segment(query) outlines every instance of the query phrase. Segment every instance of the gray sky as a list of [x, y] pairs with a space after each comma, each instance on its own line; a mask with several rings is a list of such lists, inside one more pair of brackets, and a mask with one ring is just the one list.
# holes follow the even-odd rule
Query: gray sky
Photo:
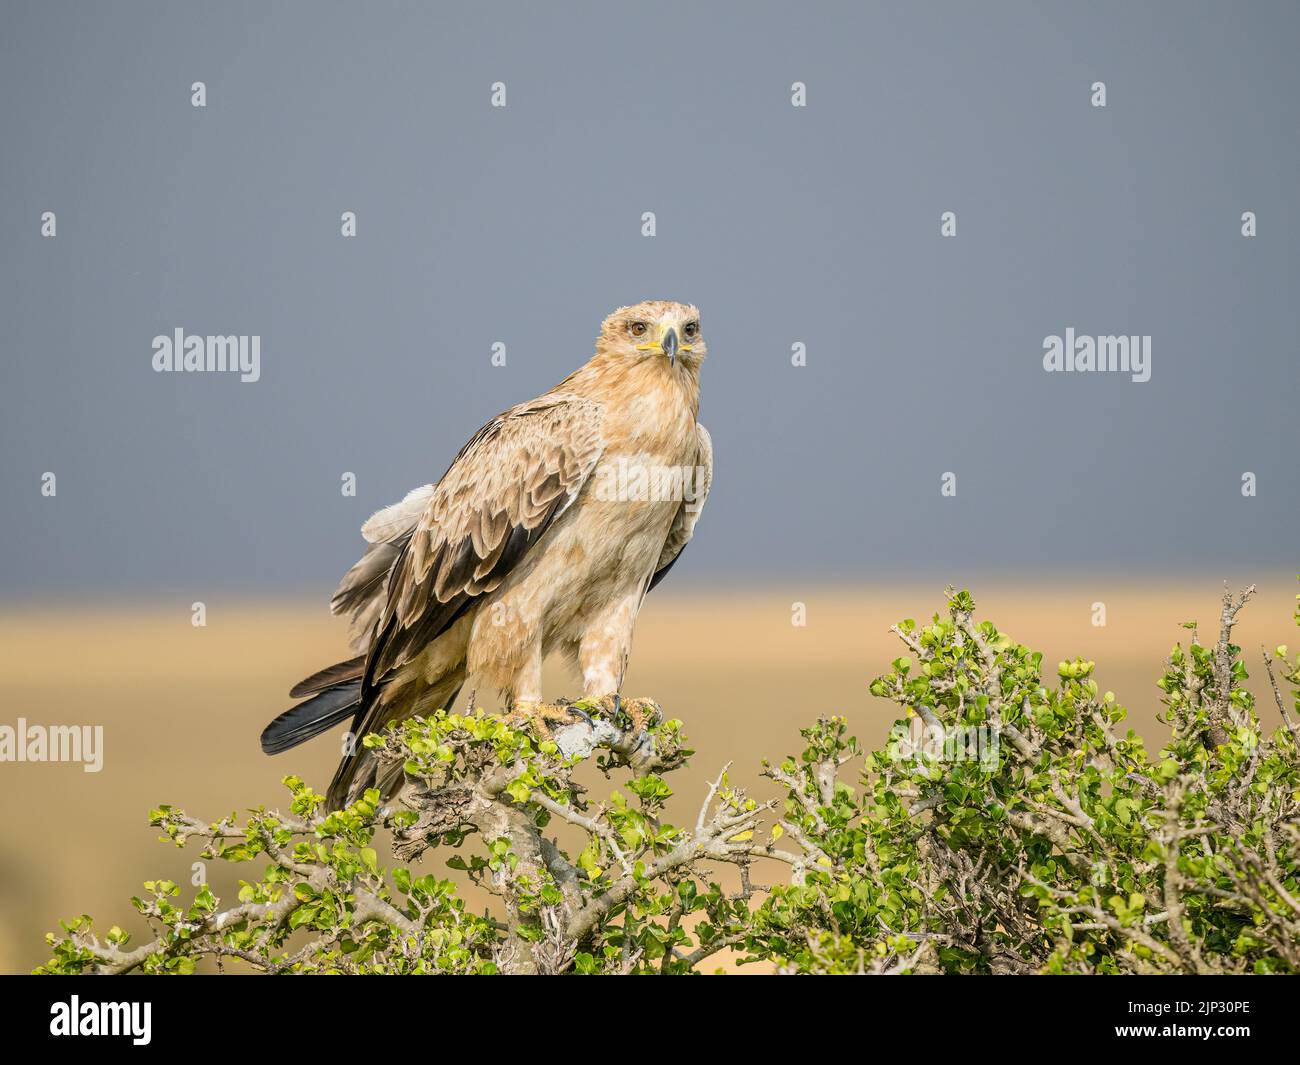
[[[3, 505], [0, 593], [15, 596], [328, 588], [356, 555], [367, 514], [439, 475], [462, 442], [495, 412], [547, 389], [589, 356], [600, 320], [617, 305], [664, 297], [698, 303], [710, 348], [701, 409], [717, 449], [714, 495], [672, 583], [816, 576], [855, 581], [963, 567], [1092, 568], [1291, 564], [1300, 509], [1296, 440], [1300, 7], [1294, 4], [679, 4], [80, 4], [5, 0], [0, 8], [0, 495]], [[261, 381], [151, 370], [152, 337], [176, 330], [261, 336]], [[1044, 372], [1043, 338], [1066, 331], [1152, 336], [1152, 378]], [[340, 213], [357, 212], [358, 237], [340, 236]], [[957, 212], [957, 236], [940, 237], [941, 212]], [[191, 107], [191, 83], [206, 82], [207, 108]], [[1258, 213], [1258, 237], [1240, 235], [1245, 210]], [[43, 211], [57, 213], [57, 237], [41, 237]], [[943, 472], [957, 473], [957, 497], [940, 496]], [[792, 82], [807, 83], [807, 107], [791, 106]], [[1107, 107], [1090, 105], [1092, 82], [1106, 82]], [[340, 495], [345, 470], [358, 475], [357, 498]], [[1257, 474], [1258, 496], [1242, 498], [1242, 472]], [[807, 344], [807, 367], [790, 366], [793, 342]], [[489, 106], [495, 81], [507, 84], [507, 107]], [[642, 212], [656, 212], [657, 236], [641, 236]], [[507, 344], [507, 367], [490, 365], [495, 341]], [[57, 496], [41, 496], [43, 472], [57, 474]]]

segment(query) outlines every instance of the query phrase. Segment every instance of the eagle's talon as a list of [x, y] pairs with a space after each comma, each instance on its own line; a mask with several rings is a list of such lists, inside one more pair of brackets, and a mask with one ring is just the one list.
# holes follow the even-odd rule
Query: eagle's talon
[[590, 727], [595, 728], [595, 722], [591, 715], [574, 704], [569, 704], [565, 707], [569, 715], [577, 717], [584, 721]]
[[616, 727], [620, 727], [619, 719], [624, 715], [624, 706], [620, 693], [613, 693], [590, 701], [594, 702], [602, 712]]
[[515, 703], [506, 716], [508, 722], [531, 729], [539, 739], [548, 737], [563, 720], [556, 712], [570, 710], [571, 706], [528, 702]]
[[626, 712], [635, 730], [641, 733], [647, 733], [651, 728], [662, 720], [662, 712], [660, 706], [655, 700], [647, 698], [629, 699]]
[[631, 733], [646, 733], [661, 717], [660, 708], [652, 698], [631, 698], [623, 701], [620, 693], [615, 693], [599, 699], [599, 705], [606, 711], [617, 727], [622, 728], [626, 726]]

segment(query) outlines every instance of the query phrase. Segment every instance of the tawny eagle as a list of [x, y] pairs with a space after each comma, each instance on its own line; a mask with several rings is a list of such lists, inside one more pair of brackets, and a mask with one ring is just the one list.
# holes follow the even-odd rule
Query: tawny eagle
[[691, 538], [713, 476], [710, 435], [698, 421], [700, 367], [706, 351], [696, 307], [673, 302], [649, 301], [616, 310], [603, 322], [593, 358], [544, 395], [509, 409], [484, 425], [461, 450], [443, 477], [373, 515], [361, 530], [370, 547], [343, 579], [331, 602], [332, 612], [350, 616], [353, 658], [322, 670], [293, 687], [291, 697], [308, 697], [269, 724], [260, 738], [265, 753], [285, 751], [350, 717], [356, 747], [343, 758], [327, 795], [332, 808], [343, 805], [371, 786], [390, 794], [401, 772], [379, 780], [378, 762], [358, 741], [389, 723], [451, 707], [463, 686], [499, 690], [512, 712], [531, 716], [543, 705], [542, 662], [554, 650], [578, 665], [584, 698], [613, 702], [621, 689], [635, 623], [646, 593], [665, 576]]

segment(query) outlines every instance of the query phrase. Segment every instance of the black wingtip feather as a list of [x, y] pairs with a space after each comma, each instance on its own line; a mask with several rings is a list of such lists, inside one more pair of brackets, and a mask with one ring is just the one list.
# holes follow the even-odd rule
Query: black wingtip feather
[[351, 659], [331, 665], [298, 682], [290, 691], [290, 698], [300, 698], [322, 692], [346, 682], [359, 679], [364, 671], [365, 656], [361, 655]]
[[353, 715], [360, 700], [361, 682], [356, 680], [329, 689], [279, 715], [261, 733], [261, 748], [265, 754], [276, 754], [292, 748], [321, 733]]

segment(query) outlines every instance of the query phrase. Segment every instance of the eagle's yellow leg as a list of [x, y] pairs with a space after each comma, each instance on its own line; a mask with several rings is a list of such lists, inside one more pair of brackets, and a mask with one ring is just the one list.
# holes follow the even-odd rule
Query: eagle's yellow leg
[[537, 736], [545, 736], [560, 726], [572, 722], [574, 718], [567, 706], [563, 705], [529, 701], [520, 701], [513, 704], [506, 716], [511, 724], [530, 727]]
[[628, 718], [635, 733], [646, 732], [648, 728], [662, 720], [662, 710], [655, 700], [647, 698], [623, 698], [616, 694], [605, 696], [598, 701], [599, 708], [611, 719], [617, 719], [620, 714]]
[[613, 693], [598, 699], [585, 699], [576, 704], [529, 701], [516, 701], [507, 713], [507, 720], [513, 724], [530, 728], [539, 736], [548, 735], [556, 729], [580, 719], [590, 720], [587, 708], [617, 725], [622, 718], [629, 722], [633, 733], [643, 733], [663, 719], [661, 707], [655, 700], [648, 698], [627, 699]]

